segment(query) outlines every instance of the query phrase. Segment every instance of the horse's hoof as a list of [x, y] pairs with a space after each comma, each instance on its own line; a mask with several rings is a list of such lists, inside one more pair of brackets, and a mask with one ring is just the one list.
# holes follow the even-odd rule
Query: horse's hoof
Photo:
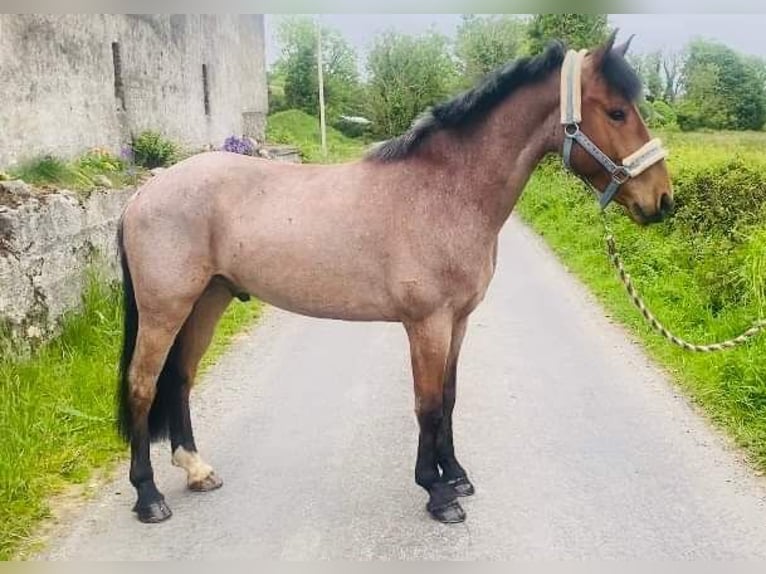
[[165, 502], [164, 499], [160, 499], [145, 506], [139, 506], [137, 502], [133, 509], [141, 523], [159, 523], [168, 519], [173, 515], [169, 507]]
[[429, 503], [426, 508], [433, 519], [445, 524], [455, 524], [464, 522], [466, 518], [466, 513], [456, 499], [443, 505], [437, 506], [433, 506]]
[[467, 477], [460, 477], [448, 481], [447, 484], [452, 487], [456, 495], [460, 497], [466, 497], [471, 496], [475, 494], [475, 489], [473, 485]]
[[211, 471], [205, 479], [189, 483], [188, 486], [189, 490], [196, 492], [207, 492], [215, 490], [223, 486], [223, 481], [215, 472]]

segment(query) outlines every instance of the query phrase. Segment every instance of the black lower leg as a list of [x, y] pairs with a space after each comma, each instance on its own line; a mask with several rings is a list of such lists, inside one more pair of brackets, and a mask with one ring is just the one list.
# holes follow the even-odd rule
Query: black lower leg
[[436, 445], [438, 460], [438, 464], [442, 471], [442, 480], [450, 484], [459, 496], [468, 496], [474, 494], [474, 487], [468, 479], [467, 473], [455, 456], [453, 434], [452, 420], [456, 397], [456, 381], [457, 363], [449, 367], [444, 387], [444, 415], [439, 426]]
[[457, 502], [455, 490], [442, 480], [437, 463], [438, 456], [437, 449], [437, 435], [443, 420], [441, 409], [419, 413], [418, 417], [420, 428], [420, 434], [416, 467], [416, 483], [429, 492], [428, 510], [433, 517], [441, 522], [450, 523], [462, 522], [465, 518], [465, 513]]
[[150, 440], [148, 426], [144, 417], [143, 424], [134, 426], [131, 442], [131, 457], [130, 480], [137, 492], [138, 498], [134, 508], [140, 521], [150, 523], [161, 522], [170, 517], [172, 513], [166, 504], [163, 496], [158, 490], [154, 481], [153, 472], [150, 459]]
[[178, 447], [182, 447], [189, 452], [196, 452], [197, 449], [194, 438], [191, 420], [189, 403], [190, 385], [186, 380], [180, 380], [178, 385], [174, 388], [175, 397], [169, 415], [169, 426], [171, 446], [171, 451], [175, 452]]

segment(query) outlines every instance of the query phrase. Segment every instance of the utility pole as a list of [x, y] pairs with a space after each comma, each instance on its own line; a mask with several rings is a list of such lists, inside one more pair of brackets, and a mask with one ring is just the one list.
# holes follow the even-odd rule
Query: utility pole
[[317, 45], [317, 60], [318, 76], [319, 96], [320, 118], [321, 143], [323, 156], [327, 157], [326, 125], [324, 87], [323, 68], [322, 41], [322, 34], [319, 14], [316, 21]]

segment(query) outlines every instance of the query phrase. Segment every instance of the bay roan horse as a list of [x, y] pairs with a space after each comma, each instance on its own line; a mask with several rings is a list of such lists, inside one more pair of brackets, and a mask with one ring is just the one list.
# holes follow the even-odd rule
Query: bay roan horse
[[[221, 479], [196, 451], [189, 411], [189, 390], [220, 315], [234, 297], [254, 296], [283, 309], [315, 317], [349, 320], [401, 322], [409, 338], [419, 436], [414, 480], [429, 493], [427, 509], [440, 522], [460, 522], [466, 517], [456, 497], [473, 494], [474, 488], [454, 452], [452, 426], [458, 357], [469, 316], [484, 296], [494, 272], [499, 233], [533, 170], [548, 152], [561, 152], [566, 136], [560, 113], [562, 67], [567, 52], [556, 42], [540, 56], [518, 60], [488, 76], [480, 85], [428, 111], [404, 134], [377, 147], [359, 161], [338, 165], [292, 165], [221, 152], [202, 153], [178, 164], [144, 184], [125, 209], [118, 235], [124, 274], [125, 332], [122, 365], [120, 428], [131, 447], [130, 480], [139, 495], [134, 509], [142, 522], [160, 522], [172, 514], [154, 483], [149, 440], [170, 436], [173, 463], [187, 471], [189, 489], [205, 492], [222, 486]], [[616, 163], [648, 143], [651, 138], [635, 104], [642, 85], [623, 57], [628, 45], [613, 47], [614, 38], [580, 58], [577, 98], [581, 111], [579, 130]], [[671, 208], [671, 187], [662, 159], [623, 183], [615, 198], [639, 224], [659, 220]], [[601, 191], [609, 185], [611, 175], [582, 143], [571, 151], [571, 169]]]

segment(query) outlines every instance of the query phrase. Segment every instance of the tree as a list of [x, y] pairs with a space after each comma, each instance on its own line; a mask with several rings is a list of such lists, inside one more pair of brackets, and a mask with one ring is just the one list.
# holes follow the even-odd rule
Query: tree
[[684, 63], [685, 57], [684, 53], [674, 52], [670, 52], [662, 54], [662, 64], [664, 75], [665, 88], [664, 97], [665, 101], [672, 104], [676, 101], [681, 88], [681, 75]]
[[591, 48], [605, 42], [610, 32], [606, 14], [535, 14], [529, 25], [528, 32], [529, 48], [532, 55], [542, 52], [550, 41], [558, 39], [564, 41], [569, 48], [574, 49]]
[[665, 87], [661, 71], [661, 66], [662, 56], [661, 52], [655, 52], [650, 54], [638, 55], [628, 55], [629, 62], [641, 78], [643, 82], [646, 96], [650, 101], [660, 100], [664, 97]]
[[766, 96], [763, 69], [725, 45], [698, 39], [689, 45], [689, 54], [683, 69], [684, 98], [679, 108], [678, 120], [682, 129], [693, 129], [699, 127], [740, 130], [752, 129], [757, 130], [761, 129], [766, 121]]
[[468, 85], [472, 84], [496, 68], [508, 63], [516, 58], [522, 50], [524, 44], [525, 24], [517, 17], [501, 14], [496, 14], [481, 16], [470, 14], [462, 16], [462, 21], [457, 31], [456, 46], [455, 52], [459, 62], [464, 83]]
[[[312, 115], [318, 115], [317, 42], [317, 29], [315, 21], [305, 16], [283, 17], [279, 22], [277, 34], [282, 53], [275, 65], [272, 76], [272, 86], [283, 86], [284, 94], [284, 105], [289, 108], [300, 109]], [[324, 82], [328, 117], [334, 119], [343, 114], [353, 115], [359, 112], [361, 105], [361, 89], [358, 76], [356, 53], [337, 30], [322, 26], [322, 33]]]
[[403, 35], [393, 32], [387, 32], [377, 37], [368, 56], [368, 117], [373, 120], [373, 131], [376, 136], [389, 137], [400, 134], [409, 127], [414, 118], [430, 106], [445, 98], [455, 85], [456, 69], [448, 48], [448, 40], [443, 36], [434, 32], [417, 37]]

